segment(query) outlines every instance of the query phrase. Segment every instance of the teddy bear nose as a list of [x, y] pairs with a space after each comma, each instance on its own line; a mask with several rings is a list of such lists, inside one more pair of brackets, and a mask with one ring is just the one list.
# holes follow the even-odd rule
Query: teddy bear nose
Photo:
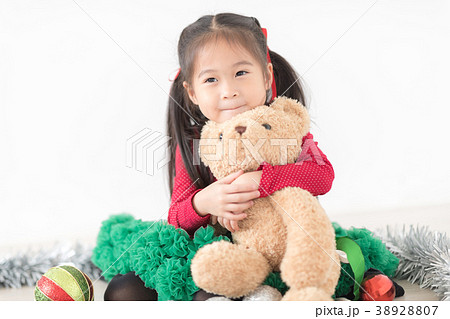
[[246, 126], [236, 126], [235, 129], [241, 136], [246, 130]]

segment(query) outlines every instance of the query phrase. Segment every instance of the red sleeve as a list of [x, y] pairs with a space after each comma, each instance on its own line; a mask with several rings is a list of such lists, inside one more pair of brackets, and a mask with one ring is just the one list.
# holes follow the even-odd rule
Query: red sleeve
[[174, 185], [168, 215], [168, 223], [178, 228], [180, 227], [185, 230], [191, 235], [199, 228], [208, 224], [210, 218], [210, 214], [203, 217], [198, 215], [192, 204], [192, 199], [195, 194], [201, 190], [196, 188], [189, 175], [185, 167], [178, 145], [177, 144], [176, 153], [176, 166], [175, 164], [176, 173], [174, 179]]
[[283, 165], [277, 165], [273, 166], [264, 161], [257, 170], [262, 169], [262, 174], [259, 189], [261, 197], [265, 197], [273, 193], [278, 190], [288, 186], [301, 188], [309, 191], [314, 196], [325, 194], [330, 190], [334, 179], [334, 170], [327, 158], [317, 146], [318, 143], [313, 140], [313, 135], [309, 133], [303, 138], [302, 145], [302, 150], [296, 163]]

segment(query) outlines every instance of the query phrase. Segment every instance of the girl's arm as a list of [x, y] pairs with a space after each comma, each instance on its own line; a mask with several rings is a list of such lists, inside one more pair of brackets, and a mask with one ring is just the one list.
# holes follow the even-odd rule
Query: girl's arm
[[193, 206], [192, 201], [194, 195], [202, 189], [197, 189], [191, 179], [185, 167], [178, 145], [177, 144], [176, 153], [176, 164], [175, 168], [176, 172], [174, 179], [174, 185], [168, 215], [168, 220], [169, 224], [173, 225], [177, 228], [181, 228], [187, 231], [191, 237], [197, 229], [208, 224], [210, 218], [210, 214], [203, 217], [197, 214]]
[[296, 163], [283, 165], [275, 165], [273, 166], [266, 162], [260, 165], [258, 170], [262, 169], [262, 173], [259, 185], [260, 197], [265, 197], [273, 193], [278, 190], [288, 186], [301, 188], [309, 191], [313, 196], [322, 195], [328, 192], [331, 188], [334, 177], [334, 171], [332, 166], [325, 155], [317, 146], [318, 143], [313, 140], [313, 135], [309, 133], [303, 138], [302, 147], [302, 151], [300, 156]]

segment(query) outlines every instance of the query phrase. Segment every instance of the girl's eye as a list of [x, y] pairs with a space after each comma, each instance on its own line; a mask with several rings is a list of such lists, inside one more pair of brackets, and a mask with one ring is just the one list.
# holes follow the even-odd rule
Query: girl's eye
[[219, 140], [222, 140], [223, 136], [223, 135], [221, 132], [219, 135]]
[[269, 124], [265, 123], [261, 125], [267, 129], [267, 130], [271, 130], [271, 126]]
[[[208, 81], [211, 80], [218, 80], [215, 78], [209, 78], [205, 80], [205, 83], [212, 83], [216, 81]], [[238, 74], [242, 72], [249, 73], [246, 71], [239, 71], [235, 74]]]

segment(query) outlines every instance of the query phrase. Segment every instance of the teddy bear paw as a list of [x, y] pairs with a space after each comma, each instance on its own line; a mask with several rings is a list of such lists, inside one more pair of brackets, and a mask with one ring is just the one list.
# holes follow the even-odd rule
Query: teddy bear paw
[[306, 287], [301, 289], [291, 289], [287, 291], [282, 300], [285, 301], [333, 301], [332, 297], [324, 290], [318, 287]]

